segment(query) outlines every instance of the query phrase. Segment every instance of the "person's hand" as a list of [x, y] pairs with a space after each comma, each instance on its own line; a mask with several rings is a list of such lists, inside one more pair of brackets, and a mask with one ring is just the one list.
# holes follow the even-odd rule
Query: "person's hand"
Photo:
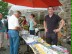
[[45, 29], [45, 34], [48, 30], [49, 29]]
[[21, 28], [20, 26], [20, 30], [23, 30], [22, 26]]
[[22, 29], [20, 27], [16, 27], [15, 30], [19, 30], [18, 31]]
[[56, 33], [60, 31], [62, 29], [54, 29], [53, 31]]

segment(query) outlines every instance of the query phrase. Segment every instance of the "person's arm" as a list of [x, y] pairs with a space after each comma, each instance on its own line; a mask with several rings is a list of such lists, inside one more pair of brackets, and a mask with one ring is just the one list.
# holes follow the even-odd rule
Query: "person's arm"
[[15, 25], [16, 25], [15, 30], [21, 30], [21, 28], [19, 24], [19, 22], [20, 21], [16, 20]]
[[59, 26], [59, 30], [61, 30], [61, 28], [65, 25], [65, 21], [63, 19], [60, 21], [61, 23]]
[[61, 29], [65, 24], [65, 22], [62, 18], [61, 21], [59, 22], [61, 22], [59, 26], [59, 28], [54, 30], [55, 33], [61, 31]]
[[47, 26], [45, 20], [44, 22], [44, 27], [46, 33], [47, 31]]
[[20, 27], [16, 27], [15, 30], [21, 30], [21, 28]]
[[37, 24], [35, 20], [33, 20], [34, 24], [35, 27]]

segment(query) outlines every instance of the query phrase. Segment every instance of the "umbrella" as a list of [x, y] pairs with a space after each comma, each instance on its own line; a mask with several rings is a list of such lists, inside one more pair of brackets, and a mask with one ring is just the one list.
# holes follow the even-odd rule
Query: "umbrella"
[[16, 5], [12, 5], [12, 7], [8, 10], [47, 10], [47, 8], [35, 8], [23, 6]]
[[58, 1], [60, 0], [3, 0], [3, 1], [11, 3], [17, 5], [26, 6], [31, 7], [42, 8], [46, 8], [50, 6], [60, 6], [62, 4]]
[[16, 5], [12, 5], [12, 7], [10, 8], [8, 13], [12, 13], [12, 15], [14, 11], [18, 10], [25, 13], [22, 14], [25, 14], [27, 12], [31, 12], [35, 11], [39, 12], [40, 11], [44, 11], [48, 9], [46, 8], [35, 8], [23, 6]]

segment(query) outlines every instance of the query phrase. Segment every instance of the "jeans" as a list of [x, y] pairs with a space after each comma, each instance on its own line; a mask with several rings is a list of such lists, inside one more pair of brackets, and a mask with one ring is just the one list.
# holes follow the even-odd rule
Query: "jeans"
[[18, 31], [14, 30], [10, 30], [8, 31], [10, 43], [10, 54], [18, 54], [19, 44], [19, 35]]
[[58, 39], [57, 33], [52, 32], [54, 33], [52, 33], [46, 32], [46, 39], [47, 43], [53, 45], [57, 45]]

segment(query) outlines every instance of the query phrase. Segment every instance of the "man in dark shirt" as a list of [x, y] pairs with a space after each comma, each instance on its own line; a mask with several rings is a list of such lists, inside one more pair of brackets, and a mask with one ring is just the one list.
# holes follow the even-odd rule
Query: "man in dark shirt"
[[[54, 8], [53, 7], [49, 7], [48, 10], [48, 14], [49, 15], [45, 16], [44, 25], [44, 27], [46, 34], [47, 41], [46, 39], [47, 43], [54, 45], [57, 45], [58, 40], [57, 33], [58, 32], [60, 31], [64, 24], [64, 20], [59, 17], [58, 15], [54, 14]], [[59, 22], [61, 22], [60, 26], [59, 23]]]

